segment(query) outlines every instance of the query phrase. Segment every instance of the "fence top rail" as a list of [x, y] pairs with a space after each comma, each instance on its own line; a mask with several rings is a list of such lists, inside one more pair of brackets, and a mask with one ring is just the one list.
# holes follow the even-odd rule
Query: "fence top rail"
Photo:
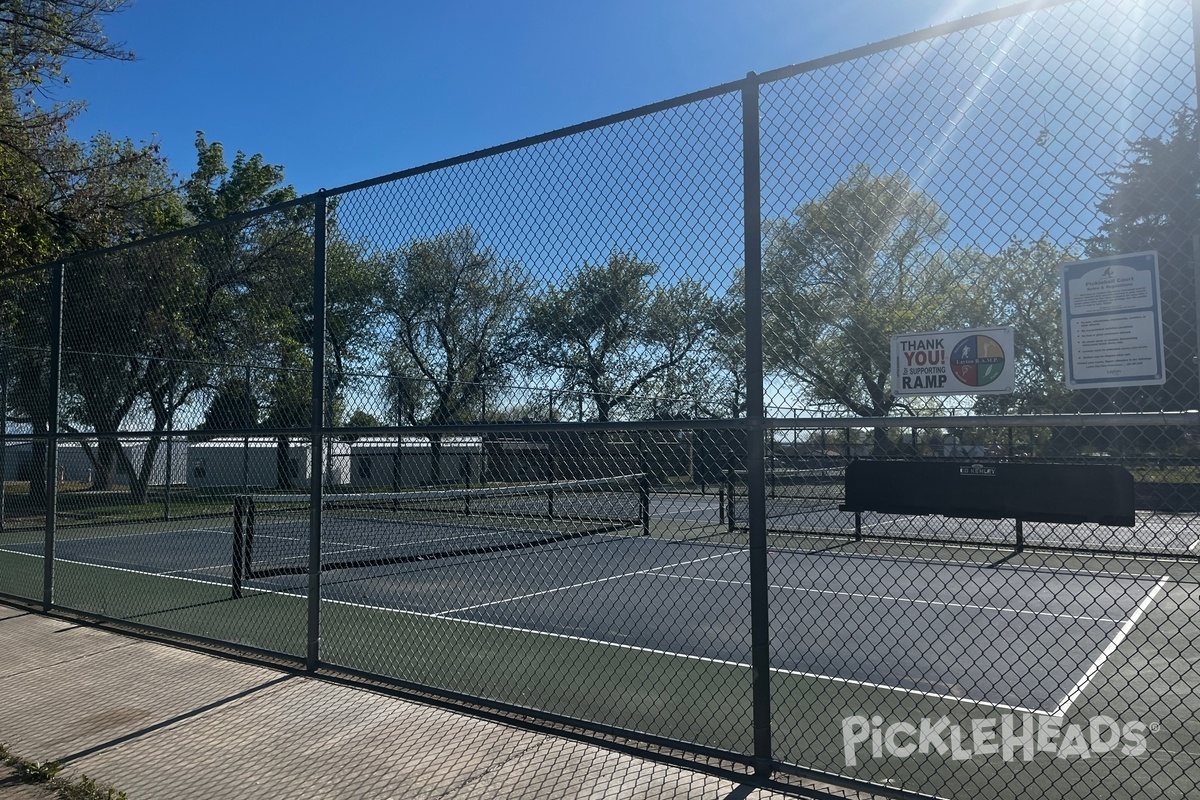
[[[209, 229], [243, 222], [306, 205], [313, 204], [318, 196], [325, 194], [324, 190], [260, 208], [233, 214], [213, 220], [100, 249], [73, 253], [28, 269], [34, 270], [43, 269], [47, 270], [94, 258], [99, 258], [120, 252], [164, 241], [191, 236]], [[0, 274], [0, 278], [7, 278], [20, 273], [10, 273]]]
[[876, 43], [861, 46], [830, 55], [760, 73], [756, 77], [760, 84], [769, 83], [906, 46], [919, 43], [1002, 20], [1077, 2], [1083, 0], [1024, 0], [1024, 1], [966, 17], [886, 39]]
[[48, 279], [50, 276], [50, 271], [56, 262], [47, 262], [10, 271], [6, 271], [0, 274], [0, 279], [9, 280], [39, 273], [44, 273]]

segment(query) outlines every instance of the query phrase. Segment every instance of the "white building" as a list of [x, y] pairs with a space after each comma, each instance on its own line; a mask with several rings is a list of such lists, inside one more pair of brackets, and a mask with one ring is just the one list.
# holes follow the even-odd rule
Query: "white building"
[[197, 488], [232, 487], [263, 488], [301, 488], [307, 485], [311, 472], [309, 442], [289, 440], [285, 451], [276, 437], [251, 437], [247, 438], [225, 438], [192, 443], [188, 449], [187, 460], [187, 485]]
[[[289, 437], [286, 454], [282, 453], [278, 437], [232, 437], [192, 443], [188, 449], [186, 463], [186, 481], [188, 486], [200, 488], [228, 487], [307, 489], [311, 475], [311, 448], [308, 441]], [[346, 442], [332, 441], [325, 444], [325, 485], [344, 485], [350, 482], [350, 447]], [[284, 464], [287, 471], [281, 481], [280, 468]]]
[[[429, 484], [435, 481], [433, 447], [428, 437], [362, 437], [350, 443], [350, 485], [363, 488], [379, 488], [404, 487]], [[437, 482], [480, 484], [483, 473], [483, 441], [481, 437], [443, 437], [440, 442], [437, 476]]]
[[[57, 458], [59, 478], [65, 482], [95, 485], [97, 464], [92, 460], [98, 458], [98, 442], [94, 439], [79, 441], [64, 441], [59, 443]], [[148, 480], [149, 486], [163, 486], [167, 483], [169, 462], [171, 484], [186, 484], [186, 463], [188, 444], [182, 437], [172, 439], [168, 457], [168, 441], [164, 438], [160, 440]], [[121, 446], [134, 474], [139, 473], [145, 460], [148, 444], [147, 440], [132, 440], [126, 439], [121, 441]], [[114, 461], [109, 485], [113, 487], [128, 487], [131, 483], [131, 476], [122, 463]]]
[[32, 473], [32, 443], [27, 440], [24, 441], [5, 441], [3, 472], [0, 480], [6, 481], [29, 480]]

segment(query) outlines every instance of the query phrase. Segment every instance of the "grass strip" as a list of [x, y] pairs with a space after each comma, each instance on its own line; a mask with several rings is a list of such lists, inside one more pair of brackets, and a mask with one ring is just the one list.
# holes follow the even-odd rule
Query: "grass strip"
[[15, 756], [5, 745], [0, 744], [0, 760], [12, 770], [21, 782], [33, 784], [44, 784], [62, 800], [127, 800], [127, 794], [110, 786], [101, 784], [84, 774], [75, 779], [69, 779], [60, 776], [61, 765], [56, 762], [35, 762]]

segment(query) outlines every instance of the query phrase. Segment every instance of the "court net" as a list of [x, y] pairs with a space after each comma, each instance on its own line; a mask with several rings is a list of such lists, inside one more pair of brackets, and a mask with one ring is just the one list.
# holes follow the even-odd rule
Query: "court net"
[[[649, 487], [646, 475], [625, 475], [616, 477], [485, 488], [326, 495], [322, 497], [320, 570], [326, 571], [494, 553], [549, 545], [583, 537], [624, 532], [649, 533]], [[235, 594], [244, 580], [309, 573], [312, 507], [309, 495], [258, 494], [235, 497], [233, 572]]]

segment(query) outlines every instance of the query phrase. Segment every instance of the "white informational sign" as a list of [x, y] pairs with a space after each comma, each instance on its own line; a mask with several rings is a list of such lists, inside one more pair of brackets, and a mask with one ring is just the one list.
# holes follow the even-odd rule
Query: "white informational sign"
[[1160, 385], [1165, 382], [1164, 351], [1161, 324], [1157, 252], [1150, 251], [1063, 264], [1061, 268], [1061, 286], [1066, 384], [1069, 390], [1138, 385]]
[[898, 334], [891, 338], [891, 386], [894, 395], [966, 395], [1011, 393], [1014, 388], [1014, 331], [1012, 327]]

